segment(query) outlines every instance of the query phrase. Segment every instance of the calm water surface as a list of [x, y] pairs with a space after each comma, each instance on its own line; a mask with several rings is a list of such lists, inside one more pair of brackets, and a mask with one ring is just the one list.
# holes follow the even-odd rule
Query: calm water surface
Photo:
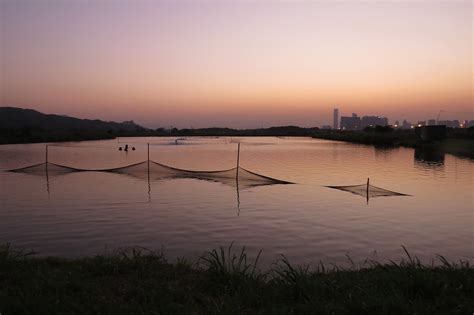
[[[55, 163], [84, 168], [112, 168], [146, 160], [146, 143], [150, 142], [151, 159], [174, 167], [195, 170], [216, 170], [232, 168], [236, 162], [236, 142], [241, 141], [241, 166], [257, 173], [297, 183], [293, 185], [274, 185], [240, 189], [220, 183], [187, 178], [152, 181], [114, 173], [87, 172], [45, 177], [37, 175], [12, 173], [5, 170], [41, 163], [45, 158], [45, 144], [0, 145], [0, 242], [10, 242], [16, 246], [30, 248], [42, 255], [75, 257], [106, 252], [113, 248], [139, 245], [152, 249], [163, 249], [169, 258], [180, 256], [195, 257], [205, 251], [234, 241], [236, 245], [246, 245], [253, 254], [263, 249], [263, 264], [272, 262], [284, 253], [294, 263], [347, 263], [346, 255], [359, 262], [367, 258], [399, 260], [403, 254], [402, 245], [406, 246], [411, 253], [427, 261], [439, 253], [451, 260], [474, 260], [473, 231], [473, 181], [474, 161], [431, 152], [419, 152], [408, 148], [383, 149], [338, 142], [304, 138], [189, 138], [174, 145], [174, 138], [122, 138], [114, 140], [53, 144], [49, 147], [49, 160]], [[408, 197], [382, 197], [370, 199], [369, 204], [362, 196], [323, 187], [327, 185], [349, 185], [366, 183], [368, 176], [374, 186], [412, 195]], [[126, 143], [136, 147], [136, 151], [119, 152], [118, 147]]]

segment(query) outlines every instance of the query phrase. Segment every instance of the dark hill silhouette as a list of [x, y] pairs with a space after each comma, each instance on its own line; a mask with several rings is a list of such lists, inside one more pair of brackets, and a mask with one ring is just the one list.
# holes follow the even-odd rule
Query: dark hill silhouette
[[104, 121], [100, 120], [82, 119], [66, 116], [51, 114], [46, 114], [30, 109], [25, 109], [13, 107], [0, 107], [0, 128], [12, 129], [16, 129], [28, 127], [35, 128], [40, 128], [46, 130], [83, 129], [92, 130], [122, 130], [127, 131], [146, 130], [144, 128], [132, 122], [134, 121], [120, 123]]
[[55, 141], [63, 141], [86, 140], [113, 138], [117, 136], [128, 136], [147, 133], [148, 129], [138, 125], [132, 121], [119, 123], [99, 120], [82, 119], [66, 116], [51, 114], [46, 114], [30, 109], [26, 109], [11, 107], [0, 107], [0, 143], [21, 143], [32, 142]]
[[304, 128], [296, 126], [286, 126], [252, 129], [234, 129], [223, 127], [217, 127], [193, 129], [181, 129], [173, 128], [169, 129], [159, 128], [155, 130], [148, 129], [136, 124], [132, 121], [119, 123], [99, 120], [82, 119], [66, 116], [42, 113], [35, 110], [10, 107], [0, 107], [0, 144], [15, 143], [50, 142], [107, 139], [126, 136], [312, 136], [319, 128]]

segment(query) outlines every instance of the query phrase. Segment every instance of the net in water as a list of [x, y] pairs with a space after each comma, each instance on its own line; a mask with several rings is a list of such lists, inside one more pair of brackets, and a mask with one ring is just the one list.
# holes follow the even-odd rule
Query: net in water
[[231, 169], [215, 171], [199, 171], [180, 169], [172, 167], [159, 163], [150, 160], [122, 167], [106, 169], [82, 169], [48, 162], [22, 168], [11, 170], [13, 172], [42, 175], [59, 175], [77, 172], [106, 172], [127, 175], [146, 180], [157, 180], [183, 178], [190, 178], [218, 182], [231, 186], [243, 188], [267, 185], [282, 184], [291, 184], [291, 182], [283, 181], [255, 173], [247, 170], [241, 167], [236, 167]]
[[235, 186], [239, 185], [242, 188], [266, 185], [283, 184], [292, 184], [289, 182], [280, 180], [255, 173], [247, 170], [241, 167], [237, 167], [225, 170], [211, 171], [198, 171], [174, 168], [154, 161], [145, 161], [132, 165], [118, 168], [103, 170], [102, 171], [110, 172], [128, 175], [144, 179], [157, 180], [179, 178], [188, 178], [219, 182], [231, 186]]
[[31, 174], [42, 175], [59, 175], [83, 171], [83, 170], [67, 166], [59, 165], [54, 163], [47, 162], [34, 165], [16, 169], [10, 170], [11, 172]]
[[405, 194], [392, 191], [371, 185], [365, 184], [360, 185], [338, 186], [326, 186], [326, 187], [340, 190], [349, 192], [358, 195], [368, 198], [386, 196], [410, 196]]

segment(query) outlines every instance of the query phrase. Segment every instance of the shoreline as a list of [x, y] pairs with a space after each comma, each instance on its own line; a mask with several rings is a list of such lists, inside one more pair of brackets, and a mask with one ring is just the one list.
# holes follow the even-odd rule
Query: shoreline
[[0, 138], [0, 145], [22, 144], [74, 142], [101, 140], [111, 140], [123, 137], [230, 137], [306, 137], [316, 139], [328, 140], [367, 145], [384, 148], [390, 148], [403, 147], [417, 149], [432, 152], [438, 152], [450, 154], [464, 158], [474, 159], [474, 140], [473, 136], [451, 137], [441, 141], [430, 143], [421, 143], [413, 132], [397, 132], [390, 134], [379, 134], [371, 132], [357, 131], [320, 131], [308, 133], [307, 131], [299, 133], [280, 133], [270, 134], [266, 132], [244, 131], [227, 132], [216, 132], [206, 133], [192, 132], [194, 133], [182, 132], [165, 134], [145, 133], [136, 134], [106, 135], [92, 135], [77, 137], [49, 137], [34, 139]]
[[379, 134], [360, 131], [342, 131], [340, 132], [319, 132], [312, 136], [312, 138], [317, 139], [329, 140], [345, 142], [366, 145], [383, 148], [390, 148], [403, 147], [430, 152], [438, 152], [450, 154], [460, 157], [474, 159], [474, 138], [461, 138], [449, 137], [445, 140], [429, 143], [423, 143], [419, 141], [414, 133], [407, 133]]
[[82, 130], [61, 130], [57, 131], [53, 130], [30, 131], [26, 132], [22, 130], [2, 130], [0, 127], [0, 144], [20, 144], [31, 143], [54, 142], [84, 141], [89, 140], [99, 140], [114, 139], [118, 137], [215, 137], [264, 137], [268, 136], [273, 137], [311, 137], [317, 129], [313, 128], [304, 128], [296, 126], [282, 126], [280, 127], [275, 127], [255, 129], [208, 128], [192, 129], [177, 129], [167, 130], [160, 128], [156, 130], [120, 131]]
[[20, 313], [101, 313], [105, 314], [128, 313], [293, 313], [349, 314], [360, 313], [382, 314], [393, 313], [441, 313], [466, 314], [474, 310], [474, 268], [467, 262], [451, 263], [441, 256], [437, 257], [440, 265], [425, 265], [409, 254], [399, 262], [383, 263], [369, 261], [366, 266], [347, 268], [318, 266], [314, 268], [292, 265], [283, 255], [270, 271], [263, 272], [258, 269], [258, 255], [256, 261], [248, 259], [245, 248], [220, 248], [203, 253], [200, 259], [194, 262], [181, 258], [169, 263], [163, 254], [140, 248], [133, 248], [118, 250], [109, 255], [70, 259], [51, 257], [32, 257], [30, 253], [13, 249], [8, 245], [0, 246], [0, 310], [1, 314]]

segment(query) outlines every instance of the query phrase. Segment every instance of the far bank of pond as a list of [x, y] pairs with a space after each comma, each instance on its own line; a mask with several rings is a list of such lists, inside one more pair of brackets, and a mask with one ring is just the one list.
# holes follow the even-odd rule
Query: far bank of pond
[[429, 151], [438, 151], [451, 154], [462, 157], [474, 158], [474, 134], [471, 130], [457, 131], [450, 131], [447, 138], [445, 140], [428, 143], [423, 143], [413, 131], [395, 131], [387, 133], [379, 133], [372, 131], [326, 131], [322, 130], [314, 133], [313, 138], [332, 140], [364, 144], [385, 147], [389, 147], [400, 146], [426, 150]]

